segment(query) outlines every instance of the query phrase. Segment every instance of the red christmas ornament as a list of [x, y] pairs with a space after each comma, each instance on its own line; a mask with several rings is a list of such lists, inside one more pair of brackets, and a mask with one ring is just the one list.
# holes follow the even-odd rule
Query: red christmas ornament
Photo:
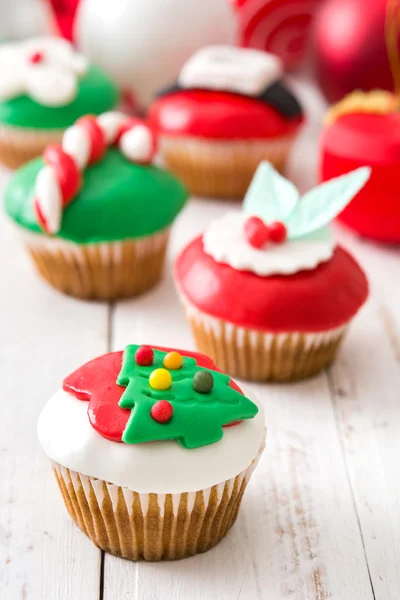
[[44, 58], [44, 56], [42, 52], [38, 51], [34, 53], [29, 57], [29, 62], [33, 64], [38, 64], [42, 62]]
[[282, 243], [286, 240], [287, 236], [287, 229], [284, 223], [278, 221], [269, 224], [269, 237], [272, 242], [277, 243]]
[[153, 364], [154, 357], [154, 353], [151, 347], [143, 345], [144, 346], [140, 346], [136, 352], [135, 357], [136, 363], [141, 366], [149, 366]]
[[151, 409], [151, 417], [159, 423], [167, 423], [172, 418], [173, 412], [173, 408], [170, 402], [164, 400], [160, 400], [153, 405]]
[[369, 90], [376, 88], [394, 90], [394, 76], [391, 70], [398, 69], [395, 64], [400, 48], [400, 37], [399, 16], [394, 13], [400, 8], [399, 0], [326, 0], [316, 18], [315, 33], [315, 53], [317, 72], [320, 83], [328, 99], [334, 102], [356, 89]]
[[247, 240], [253, 247], [258, 249], [265, 245], [269, 238], [269, 229], [262, 219], [256, 216], [252, 216], [247, 219], [244, 225], [244, 229], [245, 235]]
[[296, 66], [302, 58], [308, 41], [314, 14], [321, 0], [234, 0], [239, 15], [239, 28], [241, 44], [246, 47], [252, 47], [274, 53], [282, 59], [287, 69]]

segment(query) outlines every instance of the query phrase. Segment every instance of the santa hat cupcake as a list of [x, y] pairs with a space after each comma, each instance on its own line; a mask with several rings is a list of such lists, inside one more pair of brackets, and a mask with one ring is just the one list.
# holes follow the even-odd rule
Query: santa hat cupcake
[[151, 121], [160, 134], [160, 150], [169, 168], [181, 178], [193, 194], [223, 198], [242, 198], [259, 163], [263, 160], [269, 160], [278, 170], [283, 170], [291, 147], [303, 121], [303, 114], [300, 105], [283, 81], [283, 68], [279, 59], [271, 54], [255, 50], [235, 48], [227, 46], [212, 46], [198, 51], [184, 66], [175, 85], [161, 93], [149, 112]]
[[314, 375], [332, 361], [350, 322], [367, 298], [368, 286], [365, 275], [354, 259], [335, 241], [327, 225], [363, 186], [369, 177], [369, 168], [362, 168], [314, 188], [301, 198], [295, 187], [281, 176], [266, 162], [259, 167], [244, 202], [242, 211], [230, 212], [210, 225], [204, 234], [191, 242], [178, 256], [175, 266], [175, 278], [179, 293], [193, 330], [198, 348], [212, 357], [220, 368], [232, 375], [252, 380], [272, 380], [289, 381]]
[[265, 426], [262, 410], [226, 375], [219, 371], [209, 358], [199, 354], [133, 345], [128, 345], [124, 351], [107, 354], [84, 365], [65, 379], [62, 388], [48, 401], [39, 418], [38, 429], [39, 440], [52, 463], [55, 476], [70, 516], [88, 537], [103, 550], [128, 559], [154, 561], [184, 558], [210, 549], [224, 537], [236, 520], [244, 490], [264, 448]]
[[0, 162], [8, 167], [16, 168], [33, 158], [39, 156], [49, 144], [60, 142], [64, 131], [80, 117], [86, 114], [99, 114], [113, 109], [119, 101], [119, 91], [104, 72], [92, 65], [65, 40], [54, 37], [41, 37], [0, 45]]
[[185, 203], [186, 191], [175, 177], [151, 164], [156, 150], [155, 136], [145, 123], [111, 111], [99, 116], [84, 116], [65, 132], [61, 144], [48, 147], [42, 157], [19, 169], [12, 179], [5, 193], [5, 206], [8, 214], [16, 224], [40, 274], [46, 281], [61, 291], [82, 298], [109, 299], [136, 295], [152, 287], [160, 279], [170, 226]]

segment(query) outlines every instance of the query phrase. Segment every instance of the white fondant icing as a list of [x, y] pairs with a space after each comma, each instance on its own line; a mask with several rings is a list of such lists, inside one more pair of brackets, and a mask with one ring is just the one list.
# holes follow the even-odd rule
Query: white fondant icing
[[[63, 39], [55, 37], [42, 37], [0, 46], [0, 100], [7, 100], [25, 94], [43, 106], [63, 106], [70, 103], [77, 95], [78, 80], [86, 71], [88, 67], [87, 60], [81, 55], [76, 52], [71, 44]], [[42, 54], [42, 59], [33, 63], [30, 59], [36, 53]]]
[[148, 127], [144, 125], [137, 125], [123, 134], [121, 137], [119, 144], [122, 152], [124, 156], [133, 162], [146, 162], [150, 160], [152, 156], [153, 144], [152, 134]]
[[49, 233], [53, 233], [59, 230], [61, 222], [62, 208], [62, 196], [58, 182], [53, 169], [49, 166], [45, 166], [39, 171], [35, 185], [35, 193], [36, 197], [40, 198], [40, 209], [46, 221]]
[[269, 86], [281, 78], [283, 74], [283, 68], [281, 60], [277, 57], [269, 53], [251, 49], [238, 48], [229, 46], [218, 45], [204, 48], [197, 51], [184, 65], [179, 76], [179, 84], [185, 88], [200, 88], [231, 91], [251, 96], [256, 96]]
[[[265, 437], [264, 413], [260, 405], [258, 414], [252, 419], [246, 420], [236, 426], [225, 428], [223, 437], [219, 442], [191, 450], [185, 449], [175, 441], [161, 441], [132, 445], [108, 441], [96, 432], [90, 423], [87, 415], [88, 403], [77, 399], [60, 389], [46, 404], [40, 415], [38, 425], [38, 435], [40, 443], [50, 459], [74, 471], [145, 494], [152, 492], [160, 494], [191, 492], [209, 488], [235, 476], [247, 469], [258, 453]], [[142, 507], [145, 513], [147, 507]]]
[[63, 136], [62, 143], [63, 150], [69, 154], [74, 160], [80, 170], [84, 170], [88, 163], [91, 150], [91, 141], [88, 133], [86, 129], [77, 125], [73, 125], [66, 130]]
[[336, 245], [331, 231], [327, 228], [322, 229], [305, 238], [289, 240], [281, 244], [267, 243], [265, 247], [259, 249], [255, 248], [247, 241], [244, 230], [244, 225], [248, 216], [240, 212], [227, 212], [222, 218], [212, 222], [203, 236], [204, 249], [216, 262], [228, 264], [235, 269], [243, 271], [250, 271], [260, 276], [267, 276], [277, 274], [289, 275], [302, 270], [313, 270], [319, 263], [329, 260], [332, 256]]

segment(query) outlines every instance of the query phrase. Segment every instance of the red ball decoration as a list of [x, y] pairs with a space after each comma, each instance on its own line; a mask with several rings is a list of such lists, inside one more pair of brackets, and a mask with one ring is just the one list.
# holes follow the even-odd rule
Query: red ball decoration
[[138, 348], [135, 354], [135, 358], [136, 362], [139, 366], [149, 366], [153, 364], [154, 356], [154, 352], [151, 347], [144, 345]]
[[34, 64], [38, 64], [42, 62], [44, 58], [43, 53], [39, 51], [37, 51], [32, 54], [29, 59], [30, 63]]
[[390, 39], [386, 24], [391, 22], [395, 23], [395, 18], [390, 12], [398, 0], [326, 0], [317, 15], [315, 26], [315, 55], [318, 79], [329, 101], [336, 102], [355, 89], [369, 90], [378, 88], [393, 90], [394, 83], [389, 60], [389, 53], [394, 57], [400, 52], [399, 29], [394, 35], [394, 40]]
[[282, 243], [286, 240], [287, 236], [287, 229], [284, 223], [278, 221], [269, 224], [269, 237], [272, 242], [277, 243]]
[[265, 245], [269, 238], [269, 229], [262, 219], [256, 216], [252, 216], [247, 219], [244, 225], [245, 236], [247, 240], [253, 247], [258, 249]]
[[165, 400], [160, 400], [153, 405], [151, 409], [151, 416], [156, 422], [161, 423], [167, 423], [172, 418], [173, 412], [173, 408], [171, 403]]

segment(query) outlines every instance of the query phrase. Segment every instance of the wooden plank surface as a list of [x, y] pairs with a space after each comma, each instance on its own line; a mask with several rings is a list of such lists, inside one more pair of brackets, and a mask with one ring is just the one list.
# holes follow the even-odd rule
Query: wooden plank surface
[[[155, 290], [139, 298], [108, 305], [79, 302], [56, 293], [36, 279], [12, 228], [0, 218], [0, 375], [2, 383], [0, 406], [0, 600], [156, 600], [226, 600], [232, 598], [278, 600], [398, 600], [400, 585], [400, 480], [398, 476], [400, 416], [399, 400], [400, 378], [400, 250], [375, 246], [337, 228], [338, 237], [354, 253], [368, 273], [371, 283], [371, 298], [354, 323], [334, 367], [313, 380], [295, 385], [252, 385], [265, 407], [269, 431], [266, 451], [247, 491], [237, 523], [224, 542], [208, 553], [181, 562], [156, 564], [132, 563], [101, 554], [70, 521], [36, 438], [36, 420], [42, 406], [59, 385], [66, 373], [93, 356], [133, 341], [193, 347], [192, 339], [172, 283], [171, 267], [174, 254], [212, 219], [231, 206], [227, 203], [193, 200], [178, 220], [172, 237], [165, 279]], [[291, 160], [291, 175], [302, 190], [315, 181], [317, 122], [325, 107], [311, 87], [300, 83], [300, 91], [313, 116]], [[0, 172], [0, 182], [3, 186], [7, 177]]]

